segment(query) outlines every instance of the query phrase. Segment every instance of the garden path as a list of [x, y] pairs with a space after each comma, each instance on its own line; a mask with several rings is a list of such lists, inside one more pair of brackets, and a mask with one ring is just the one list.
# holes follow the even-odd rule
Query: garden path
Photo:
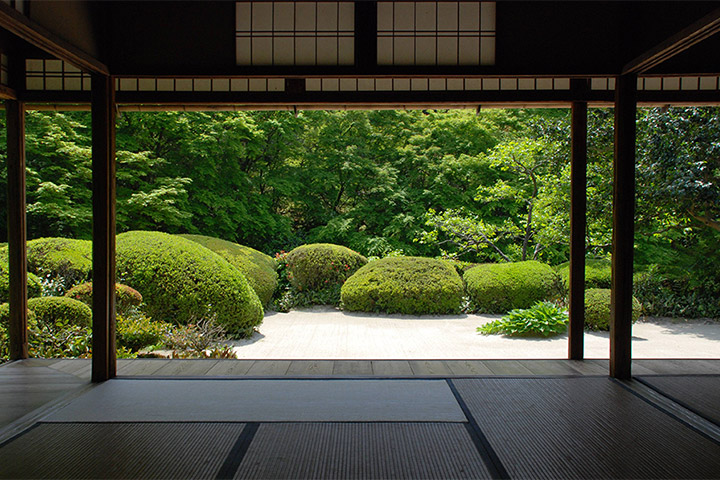
[[[511, 338], [497, 335], [487, 336], [476, 334], [475, 327], [500, 317], [489, 315], [460, 315], [428, 316], [388, 315], [344, 312], [332, 307], [316, 307], [287, 313], [269, 312], [255, 335], [249, 339], [237, 341], [235, 350], [240, 359], [514, 359], [567, 359], [567, 334], [546, 338]], [[633, 358], [720, 358], [720, 322], [711, 320], [678, 320], [653, 318], [640, 320], [633, 326]], [[609, 337], [607, 332], [585, 332], [585, 358], [607, 359], [609, 355]]]

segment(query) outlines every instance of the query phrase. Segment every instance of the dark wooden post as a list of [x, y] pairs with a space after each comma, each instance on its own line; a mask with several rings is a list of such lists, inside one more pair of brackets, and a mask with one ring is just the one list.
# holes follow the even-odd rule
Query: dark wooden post
[[[570, 360], [580, 360], [584, 358], [584, 329], [585, 261], [586, 205], [587, 134], [587, 101], [574, 100], [571, 107], [571, 180], [570, 231], [570, 256], [569, 299], [568, 352]], [[571, 87], [578, 96], [587, 91], [587, 80], [571, 80]]]
[[614, 169], [613, 222], [612, 279], [610, 336], [610, 375], [615, 378], [624, 379], [631, 378], [632, 293], [633, 289], [633, 259], [635, 192], [635, 167], [636, 101], [637, 77], [633, 74], [618, 76], [615, 91], [615, 124], [614, 128], [615, 142]]
[[26, 242], [26, 217], [25, 150], [24, 135], [25, 131], [24, 106], [23, 102], [15, 100], [6, 100], [7, 141], [8, 221], [9, 301], [9, 353], [11, 360], [28, 358], [27, 315], [27, 277]]
[[115, 329], [115, 216], [115, 105], [114, 80], [110, 76], [95, 74], [91, 76], [92, 86], [92, 146], [93, 210], [93, 333], [92, 382], [101, 382], [114, 377], [116, 372]]

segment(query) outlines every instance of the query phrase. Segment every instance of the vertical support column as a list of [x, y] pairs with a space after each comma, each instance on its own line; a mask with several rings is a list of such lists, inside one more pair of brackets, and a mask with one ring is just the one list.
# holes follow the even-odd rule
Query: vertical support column
[[617, 77], [615, 96], [615, 123], [614, 127], [615, 143], [614, 169], [612, 280], [610, 334], [610, 376], [621, 379], [631, 379], [632, 292], [633, 288], [633, 256], [635, 195], [636, 101], [637, 78], [634, 73]]
[[[585, 261], [586, 207], [587, 134], [587, 101], [572, 101], [571, 110], [571, 183], [570, 225], [570, 256], [569, 293], [568, 358], [572, 360], [582, 360], [584, 356], [584, 325], [585, 309], [584, 305], [585, 285]], [[571, 89], [578, 95], [585, 93], [587, 89], [587, 80], [571, 80]]]
[[15, 100], [6, 100], [7, 144], [8, 212], [9, 307], [9, 349], [10, 359], [28, 359], [27, 312], [27, 267], [26, 244], [26, 191], [25, 158], [25, 111], [23, 102]]
[[354, 49], [356, 61], [356, 65], [359, 69], [367, 71], [374, 71], [377, 66], [377, 3], [373, 1], [357, 1], [355, 4], [355, 23], [354, 27], [355, 35], [355, 45]]
[[114, 80], [109, 76], [94, 74], [92, 78], [92, 153], [93, 207], [93, 330], [92, 382], [101, 382], [114, 377], [116, 372], [115, 327], [115, 234], [116, 213], [115, 209], [116, 185], [115, 160], [115, 103]]

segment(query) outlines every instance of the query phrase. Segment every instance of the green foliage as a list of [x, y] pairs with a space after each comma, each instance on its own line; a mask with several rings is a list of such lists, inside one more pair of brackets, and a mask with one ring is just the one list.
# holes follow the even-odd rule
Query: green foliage
[[499, 264], [482, 264], [470, 269], [465, 273], [464, 278], [468, 294], [475, 309], [483, 313], [502, 313], [515, 309], [528, 308], [537, 302], [551, 299], [558, 294], [559, 278], [550, 266], [534, 261], [522, 262]]
[[[0, 264], [0, 302], [7, 302], [9, 298], [9, 273], [7, 265]], [[40, 296], [42, 292], [42, 284], [39, 278], [35, 275], [28, 272], [27, 277], [27, 292], [28, 298], [31, 298]]]
[[[126, 285], [115, 283], [115, 292], [116, 310], [119, 315], [124, 315], [135, 309], [141, 305], [143, 301], [142, 295], [136, 290]], [[91, 307], [92, 307], [92, 296], [93, 290], [92, 282], [85, 282], [85, 283], [77, 285], [66, 292], [65, 296], [82, 302]]]
[[309, 290], [319, 290], [336, 285], [341, 285], [361, 267], [367, 263], [367, 259], [363, 256], [354, 251], [342, 246], [330, 244], [311, 244], [298, 247], [288, 253], [285, 259], [289, 271], [288, 278], [291, 284], [300, 291]]
[[45, 294], [54, 295], [61, 295], [74, 285], [89, 280], [92, 269], [92, 245], [90, 241], [67, 238], [55, 238], [51, 237], [32, 240], [27, 243], [27, 254], [28, 270], [42, 279]]
[[[2, 303], [0, 306], [0, 327], [7, 329], [9, 325], [9, 303]], [[28, 319], [28, 323], [35, 322], [35, 314], [29, 308], [27, 312]]]
[[90, 358], [92, 349], [92, 332], [90, 328], [83, 327], [61, 318], [52, 323], [38, 322], [30, 326], [28, 334], [29, 346], [29, 356], [37, 358], [62, 358], [69, 357]]
[[276, 262], [273, 258], [255, 249], [217, 238], [198, 235], [179, 235], [184, 238], [196, 242], [221, 256], [233, 266], [242, 272], [261, 301], [265, 306], [269, 304], [277, 286]]
[[32, 298], [28, 300], [28, 307], [35, 315], [37, 322], [40, 326], [64, 323], [81, 327], [89, 327], [92, 322], [92, 313], [91, 308], [79, 301], [68, 297], [56, 297], [51, 296], [47, 297]]
[[[610, 288], [612, 273], [610, 259], [593, 259], [589, 258], [585, 260], [585, 284], [586, 288]], [[555, 267], [562, 280], [564, 287], [569, 289], [569, 277], [570, 269], [569, 262], [565, 262]]]
[[[609, 330], [610, 318], [611, 289], [588, 289], [585, 293], [585, 326], [590, 330]], [[642, 307], [639, 301], [633, 296], [632, 303], [632, 322], [636, 322], [641, 313]]]
[[412, 257], [387, 257], [369, 263], [360, 269], [346, 281], [342, 288], [341, 295], [343, 308], [352, 311], [358, 311], [415, 314], [437, 314], [454, 313], [460, 310], [463, 297], [463, 287], [462, 280], [453, 267], [442, 261], [430, 258]]
[[484, 335], [495, 334], [503, 334], [511, 336], [539, 336], [546, 337], [562, 333], [567, 329], [568, 317], [567, 312], [562, 311], [553, 304], [548, 302], [539, 302], [527, 309], [514, 309], [501, 319], [490, 322], [476, 329]]
[[183, 238], [159, 232], [134, 231], [118, 235], [116, 252], [117, 258], [117, 276], [119, 281], [143, 292], [145, 303], [144, 312], [154, 319], [178, 324], [193, 323], [204, 318], [215, 317], [217, 322], [231, 335], [249, 335], [262, 320], [263, 312], [261, 303], [243, 275], [220, 256], [199, 244]]
[[129, 316], [117, 315], [117, 322], [116, 337], [118, 347], [122, 347], [134, 352], [136, 352], [146, 347], [161, 343], [171, 329], [171, 325], [163, 322], [154, 321], [147, 317], [140, 315], [135, 315]]
[[700, 318], [705, 317], [720, 318], [720, 303], [718, 295], [720, 291], [720, 281], [705, 276], [693, 275], [686, 270], [670, 269], [666, 266], [656, 265], [649, 265], [646, 270], [635, 274], [634, 279], [634, 294], [643, 306], [643, 310], [646, 315], [688, 318]]

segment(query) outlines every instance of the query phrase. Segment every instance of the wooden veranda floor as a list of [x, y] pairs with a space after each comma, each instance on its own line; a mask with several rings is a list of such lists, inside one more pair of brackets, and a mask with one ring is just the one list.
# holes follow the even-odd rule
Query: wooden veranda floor
[[118, 361], [119, 378], [96, 386], [89, 383], [90, 361], [29, 359], [0, 366], [0, 478], [550, 478], [720, 478], [720, 360], [638, 360], [633, 363], [634, 380], [620, 383], [607, 377], [607, 360], [569, 361], [565, 360], [271, 361], [137, 359]]

